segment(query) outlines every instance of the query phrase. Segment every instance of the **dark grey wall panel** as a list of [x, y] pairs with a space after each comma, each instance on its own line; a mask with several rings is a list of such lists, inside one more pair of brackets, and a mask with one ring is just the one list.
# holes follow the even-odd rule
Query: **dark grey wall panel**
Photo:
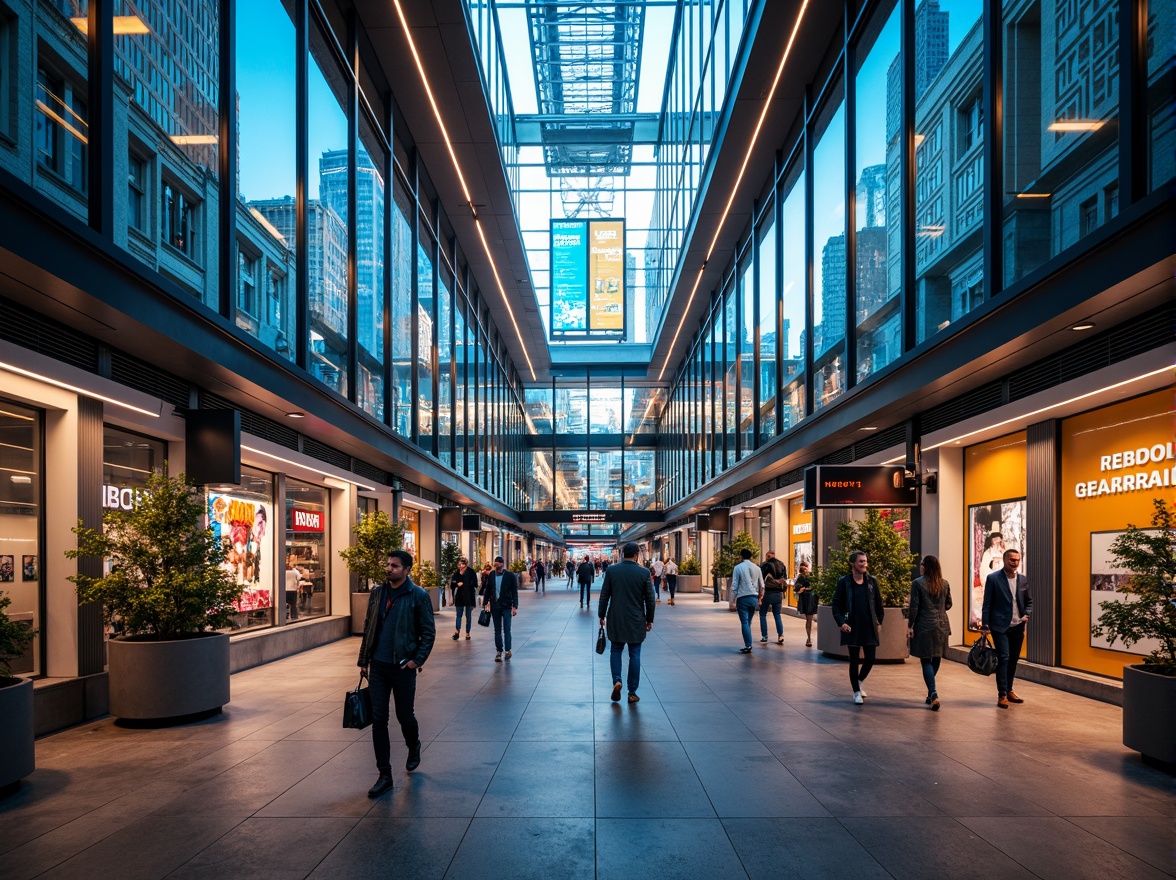
[[1060, 422], [1055, 419], [1029, 425], [1027, 429], [1026, 457], [1027, 463], [1027, 509], [1025, 571], [1029, 579], [1034, 608], [1028, 625], [1027, 642], [1027, 659], [1035, 663], [1054, 666], [1060, 663], [1059, 629], [1060, 609], [1058, 534], [1057, 525], [1060, 505], [1059, 490]]
[[[78, 400], [78, 515], [87, 528], [101, 528], [102, 522], [101, 487], [103, 483], [103, 403], [95, 399], [81, 396]], [[102, 672], [104, 667], [103, 648], [104, 634], [100, 606], [95, 603], [78, 606], [78, 674], [84, 676]], [[89, 557], [78, 558], [78, 572], [91, 576], [101, 576], [102, 560]]]

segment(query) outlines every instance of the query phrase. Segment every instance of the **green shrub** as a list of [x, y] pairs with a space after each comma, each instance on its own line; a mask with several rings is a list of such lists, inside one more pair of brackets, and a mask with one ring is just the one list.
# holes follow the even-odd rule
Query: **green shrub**
[[0, 665], [0, 683], [14, 678], [9, 661], [22, 656], [33, 638], [37, 635], [37, 631], [18, 621], [9, 620], [6, 610], [11, 603], [11, 597], [0, 593]]
[[908, 601], [916, 558], [910, 551], [909, 542], [894, 529], [891, 515], [883, 515], [878, 509], [869, 509], [865, 520], [837, 523], [838, 547], [830, 546], [829, 565], [815, 568], [810, 578], [819, 602], [826, 605], [831, 604], [838, 580], [850, 572], [848, 553], [857, 550], [865, 551], [868, 558], [868, 572], [878, 583], [884, 605], [888, 607], [903, 607]]
[[684, 557], [679, 565], [679, 574], [689, 576], [701, 574], [701, 567], [697, 557], [693, 554], [689, 554]]
[[386, 567], [388, 552], [403, 547], [404, 527], [401, 522], [393, 522], [384, 510], [370, 513], [364, 513], [352, 528], [353, 545], [338, 551], [349, 571], [360, 578], [360, 592], [369, 591], [372, 582], [381, 583], [386, 579]]
[[438, 587], [439, 583], [439, 575], [432, 561], [430, 560], [423, 560], [414, 564], [411, 573], [413, 581], [416, 585], [425, 589], [432, 589]]
[[734, 537], [730, 543], [723, 545], [711, 566], [711, 575], [716, 578], [728, 578], [732, 576], [734, 567], [741, 561], [741, 550], [746, 549], [751, 551], [753, 562], [758, 559], [760, 552], [760, 547], [751, 537], [750, 533], [746, 531], [740, 531]]

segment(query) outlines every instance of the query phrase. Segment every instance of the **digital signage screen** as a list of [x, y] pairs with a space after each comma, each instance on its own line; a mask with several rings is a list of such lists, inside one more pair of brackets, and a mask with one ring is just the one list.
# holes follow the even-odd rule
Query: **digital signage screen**
[[553, 220], [551, 227], [552, 244], [551, 255], [551, 331], [553, 338], [570, 334], [585, 334], [588, 329], [588, 225], [586, 221]]
[[553, 220], [551, 224], [551, 335], [553, 339], [604, 337], [622, 337], [625, 331], [625, 267], [624, 220]]

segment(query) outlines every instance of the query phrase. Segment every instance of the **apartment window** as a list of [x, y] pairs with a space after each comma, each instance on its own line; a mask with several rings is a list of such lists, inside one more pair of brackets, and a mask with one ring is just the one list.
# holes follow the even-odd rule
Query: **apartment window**
[[259, 268], [259, 260], [238, 246], [239, 262], [238, 309], [251, 317], [257, 318], [258, 314], [257, 289], [257, 275]]
[[983, 139], [983, 111], [980, 98], [976, 96], [962, 108], [960, 115], [960, 157]]
[[1079, 207], [1080, 232], [1082, 236], [1089, 234], [1098, 228], [1098, 205], [1097, 198], [1093, 197], [1082, 202]]
[[140, 232], [147, 232], [148, 219], [147, 192], [146, 184], [147, 178], [147, 160], [139, 157], [132, 153], [129, 157], [128, 168], [128, 220], [130, 227]]
[[37, 160], [40, 165], [80, 192], [86, 192], [86, 147], [88, 139], [87, 106], [82, 97], [85, 93], [84, 88], [77, 88], [69, 81], [44, 66], [38, 66], [35, 102], [37, 108], [35, 142]]
[[0, 134], [12, 136], [15, 128], [12, 117], [13, 107], [11, 92], [14, 87], [16, 76], [15, 60], [16, 54], [13, 45], [17, 36], [16, 20], [0, 6]]
[[191, 259], [195, 259], [195, 227], [197, 203], [188, 196], [173, 183], [165, 180], [163, 185], [161, 204], [162, 209], [161, 240]]

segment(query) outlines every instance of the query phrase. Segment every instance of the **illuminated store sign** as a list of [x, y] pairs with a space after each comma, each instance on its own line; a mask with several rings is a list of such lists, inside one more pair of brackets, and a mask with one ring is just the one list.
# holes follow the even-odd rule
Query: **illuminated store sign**
[[132, 510], [142, 490], [136, 488], [106, 485], [102, 486], [102, 508], [109, 509]]
[[906, 485], [904, 468], [900, 466], [851, 466], [817, 465], [805, 469], [804, 508], [808, 510], [822, 508], [849, 507], [914, 507], [918, 505], [918, 489]]
[[298, 532], [323, 532], [322, 513], [298, 508], [291, 508], [292, 521], [292, 530]]
[[1170, 487], [1176, 484], [1176, 466], [1148, 467], [1171, 461], [1176, 457], [1176, 443], [1170, 442], [1123, 450], [1099, 457], [1099, 471], [1108, 476], [1077, 482], [1074, 487], [1074, 493], [1077, 498], [1089, 498]]

